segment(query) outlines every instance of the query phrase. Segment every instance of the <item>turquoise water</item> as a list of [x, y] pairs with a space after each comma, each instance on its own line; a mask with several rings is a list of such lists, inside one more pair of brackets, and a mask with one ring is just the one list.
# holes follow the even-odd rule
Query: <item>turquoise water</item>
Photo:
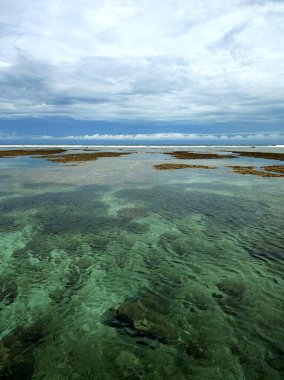
[[[153, 380], [212, 379], [281, 380], [284, 376], [284, 305], [283, 270], [284, 266], [283, 221], [283, 198], [284, 182], [282, 178], [266, 178], [232, 173], [225, 165], [280, 165], [279, 161], [248, 158], [217, 160], [177, 160], [162, 154], [163, 149], [135, 149], [135, 153], [128, 156], [102, 159], [74, 166], [52, 163], [39, 158], [21, 157], [0, 160], [0, 261], [0, 359], [0, 379], [104, 379], [149, 379]], [[166, 171], [155, 171], [153, 165], [165, 162], [178, 162], [218, 166], [215, 170], [190, 169]]]

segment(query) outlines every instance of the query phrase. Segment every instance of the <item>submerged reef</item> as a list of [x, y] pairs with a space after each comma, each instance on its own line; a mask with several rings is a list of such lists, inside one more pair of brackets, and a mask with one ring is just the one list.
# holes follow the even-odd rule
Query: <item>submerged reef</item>
[[61, 153], [63, 153], [67, 151], [66, 149], [23, 149], [19, 150], [0, 150], [0, 158], [3, 157], [15, 157], [20, 156], [39, 155], [51, 155]]
[[197, 360], [208, 358], [209, 352], [205, 342], [196, 336], [190, 336], [184, 329], [182, 324], [177, 325], [169, 316], [172, 306], [168, 299], [164, 297], [158, 297], [150, 293], [139, 296], [134, 296], [126, 298], [118, 307], [109, 309], [104, 316], [103, 323], [117, 330], [121, 334], [130, 338], [137, 346], [159, 351], [164, 346], [170, 346], [179, 351], [185, 353], [185, 359], [188, 364], [188, 357]]
[[205, 169], [215, 169], [216, 167], [209, 166], [203, 165], [194, 165], [182, 164], [171, 163], [167, 163], [163, 164], [154, 165], [155, 170], [166, 170], [181, 169], [188, 168]]
[[[157, 341], [165, 344], [178, 339], [178, 335], [176, 329], [168, 322], [167, 318], [156, 309], [152, 299], [145, 297], [134, 296], [125, 300], [116, 308], [112, 308], [108, 311], [107, 316], [104, 322], [111, 327], [114, 327], [120, 330], [121, 332], [134, 338], [148, 338], [144, 341], [144, 345], [150, 346]], [[138, 341], [138, 344], [143, 344]]]
[[236, 158], [236, 156], [232, 155], [221, 155], [213, 153], [200, 153], [184, 151], [172, 151], [170, 152], [164, 152], [164, 154], [167, 154], [172, 156], [178, 159], [219, 159], [232, 158]]
[[[13, 303], [18, 294], [17, 287], [16, 283], [13, 280], [3, 281], [1, 278], [0, 283], [0, 302], [2, 302], [5, 304], [3, 305], [8, 305], [11, 303]], [[1, 306], [0, 308], [1, 310]]]
[[37, 322], [28, 327], [19, 326], [8, 335], [4, 337], [0, 345], [0, 358], [3, 364], [0, 368], [0, 378], [10, 380], [30, 379], [33, 377], [35, 364], [34, 350], [39, 344], [43, 342], [44, 337], [43, 328], [44, 324]]
[[[269, 171], [263, 171], [257, 170], [253, 167], [255, 166], [227, 166], [230, 167], [236, 173], [245, 175], [246, 174], [254, 175], [264, 177], [284, 177], [284, 174], [275, 173], [269, 172], [273, 170], [274, 169], [264, 169]], [[272, 168], [274, 167], [269, 167]]]
[[240, 156], [247, 157], [251, 157], [269, 159], [284, 161], [284, 153], [270, 152], [254, 152], [250, 151], [246, 152], [240, 151], [233, 151], [231, 152], [237, 154]]
[[131, 154], [133, 152], [97, 152], [95, 153], [85, 153], [67, 154], [60, 156], [50, 156], [44, 157], [44, 156], [41, 158], [47, 158], [48, 160], [49, 161], [63, 163], [82, 162], [93, 161], [103, 157], [119, 157], [119, 156]]
[[[76, 379], [153, 380], [217, 379], [280, 380], [284, 375], [283, 316], [283, 266], [284, 262], [282, 192], [279, 181], [235, 175], [226, 165], [255, 165], [240, 168], [272, 175], [284, 173], [280, 162], [241, 158], [231, 161], [182, 161], [166, 156], [148, 156], [144, 149], [136, 156], [79, 165], [74, 171], [64, 164], [47, 164], [46, 159], [61, 157], [65, 154], [98, 153], [72, 149], [60, 156], [55, 154], [39, 160], [26, 159], [2, 160], [3, 173], [0, 177], [0, 236], [1, 240], [0, 259], [0, 380]], [[194, 164], [188, 167], [217, 166], [219, 170], [199, 172], [195, 170], [155, 174], [153, 164], [165, 165]], [[130, 152], [130, 149], [108, 148], [116, 152]], [[99, 164], [99, 175], [94, 175], [92, 170]], [[211, 147], [209, 153], [223, 153]]]

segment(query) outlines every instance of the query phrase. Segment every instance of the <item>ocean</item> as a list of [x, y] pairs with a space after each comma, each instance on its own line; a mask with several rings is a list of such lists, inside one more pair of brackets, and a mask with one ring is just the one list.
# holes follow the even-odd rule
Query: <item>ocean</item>
[[[0, 379], [63, 380], [83, 379], [210, 380], [282, 380], [284, 375], [284, 300], [283, 271], [284, 267], [283, 210], [284, 178], [237, 173], [231, 166], [251, 167], [263, 173], [263, 166], [281, 166], [281, 160], [236, 155], [232, 158], [179, 159], [167, 154], [174, 150], [189, 150], [196, 153], [230, 155], [232, 151], [247, 151], [284, 153], [284, 146], [241, 147], [223, 146], [72, 146], [64, 146], [70, 154], [103, 152], [130, 153], [116, 157], [104, 157], [91, 161], [61, 163], [40, 156], [20, 155], [0, 159]], [[190, 167], [179, 170], [156, 170], [154, 166], [173, 163], [208, 166], [212, 168]], [[36, 147], [14, 145], [10, 149]]]

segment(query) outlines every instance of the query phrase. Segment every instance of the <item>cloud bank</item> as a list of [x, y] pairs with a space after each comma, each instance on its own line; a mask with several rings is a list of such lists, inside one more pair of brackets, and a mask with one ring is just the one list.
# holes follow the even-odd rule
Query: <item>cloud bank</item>
[[[264, 132], [254, 133], [216, 134], [181, 133], [176, 133], [169, 133], [125, 134], [101, 134], [83, 135], [57, 136], [46, 135], [38, 136], [29, 136], [30, 140], [55, 141], [84, 141], [88, 142], [99, 141], [168, 141], [175, 141], [194, 142], [199, 141], [214, 142], [218, 143], [219, 142], [230, 143], [236, 141], [244, 141], [242, 142], [251, 141], [262, 142], [283, 140], [284, 134], [279, 132], [269, 133]], [[3, 140], [22, 140], [26, 138], [26, 136], [19, 136], [15, 134], [0, 134], [0, 138]]]
[[283, 37], [284, 33], [284, 2], [269, 0], [231, 0], [227, 2], [219, 0], [179, 0], [175, 1], [97, 0], [30, 0], [27, 5], [16, 0], [1, 0], [0, 27], [0, 118], [42, 117], [70, 117], [83, 120], [150, 120], [210, 123], [252, 122], [281, 124], [283, 119], [284, 63]]

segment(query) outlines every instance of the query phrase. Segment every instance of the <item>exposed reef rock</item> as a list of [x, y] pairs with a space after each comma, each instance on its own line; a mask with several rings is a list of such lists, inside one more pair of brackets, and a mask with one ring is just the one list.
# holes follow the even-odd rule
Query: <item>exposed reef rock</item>
[[249, 152], [237, 151], [233, 151], [231, 152], [240, 155], [238, 156], [250, 157], [261, 158], [277, 160], [284, 161], [284, 153], [280, 153], [264, 152], [255, 152], [247, 151]]
[[23, 150], [0, 150], [0, 158], [3, 157], [14, 157], [21, 156], [40, 155], [51, 155], [61, 153], [63, 153], [67, 151], [66, 149], [27, 149]]
[[276, 165], [274, 166], [266, 166], [262, 167], [264, 170], [269, 171], [275, 172], [282, 173], [284, 174], [284, 165]]
[[26, 149], [24, 150], [0, 150], [0, 158], [10, 157], [25, 156], [36, 156], [36, 158], [43, 158], [53, 162], [66, 163], [73, 163], [80, 162], [93, 161], [103, 157], [118, 157], [124, 155], [128, 155], [134, 152], [106, 152], [84, 153], [73, 153], [61, 155], [57, 155], [60, 153], [64, 153], [68, 151], [65, 149]]
[[245, 175], [246, 174], [254, 175], [264, 177], [284, 177], [284, 174], [274, 173], [269, 172], [265, 171], [256, 170], [254, 167], [255, 166], [226, 166], [232, 168], [232, 170], [236, 173]]
[[47, 158], [48, 160], [49, 161], [63, 163], [82, 162], [93, 161], [103, 157], [119, 157], [119, 156], [131, 154], [133, 152], [97, 152], [95, 153], [85, 153], [67, 154], [60, 156], [46, 156], [48, 157], [43, 156], [42, 158]]
[[166, 170], [181, 169], [188, 168], [205, 169], [215, 169], [216, 167], [209, 166], [203, 165], [197, 165], [179, 164], [169, 163], [167, 163], [163, 164], [154, 165], [155, 170]]
[[164, 152], [164, 154], [167, 154], [172, 156], [178, 159], [219, 159], [232, 158], [236, 158], [236, 156], [234, 155], [221, 155], [213, 153], [200, 153], [184, 151], [173, 151], [171, 152]]

